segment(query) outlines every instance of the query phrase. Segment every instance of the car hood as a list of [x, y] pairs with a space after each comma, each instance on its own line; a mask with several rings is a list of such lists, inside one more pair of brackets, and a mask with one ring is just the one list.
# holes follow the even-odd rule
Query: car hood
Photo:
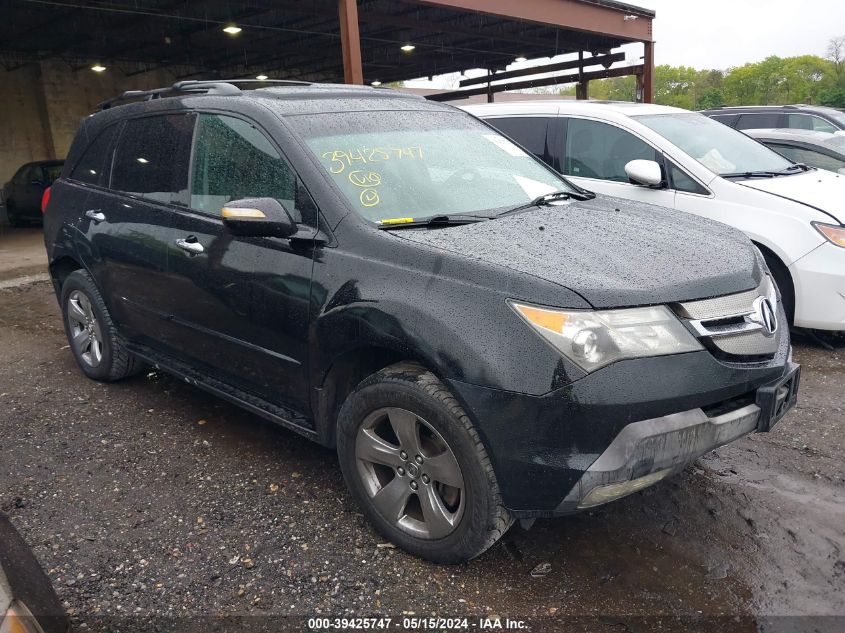
[[745, 180], [738, 183], [744, 186], [767, 192], [817, 209], [825, 213], [838, 222], [845, 224], [845, 176], [823, 170], [812, 170], [807, 172], [790, 176]]
[[[398, 229], [393, 232], [395, 236], [541, 278], [576, 292], [596, 308], [637, 306], [707, 298], [753, 289], [758, 285], [760, 274], [754, 247], [743, 234], [729, 226], [688, 214], [656, 206], [603, 196], [592, 200], [545, 207], [493, 220], [446, 228]], [[530, 301], [532, 297], [513, 297]]]

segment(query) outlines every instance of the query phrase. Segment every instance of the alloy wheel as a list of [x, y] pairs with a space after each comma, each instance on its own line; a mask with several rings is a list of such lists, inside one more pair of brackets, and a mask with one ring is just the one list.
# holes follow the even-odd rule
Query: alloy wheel
[[465, 508], [465, 487], [461, 470], [454, 453], [442, 436], [420, 416], [401, 408], [390, 407], [378, 409], [366, 417], [357, 433], [355, 449], [358, 472], [373, 505], [382, 516], [404, 532], [421, 539], [438, 539], [446, 537], [458, 527]]
[[103, 353], [103, 339], [100, 325], [93, 311], [90, 300], [84, 293], [75, 289], [68, 297], [67, 314], [68, 325], [71, 336], [71, 344], [78, 357], [91, 367], [98, 367], [102, 361]]

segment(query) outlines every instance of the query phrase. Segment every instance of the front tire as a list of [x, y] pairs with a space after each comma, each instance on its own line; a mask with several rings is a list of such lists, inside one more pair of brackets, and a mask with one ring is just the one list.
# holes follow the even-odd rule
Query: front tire
[[95, 380], [109, 382], [119, 380], [138, 373], [143, 370], [143, 364], [129, 353], [110, 316], [100, 293], [89, 273], [83, 270], [78, 270], [71, 273], [62, 284], [61, 304], [65, 329], [71, 350], [79, 366], [88, 377]]
[[794, 293], [794, 285], [789, 271], [777, 257], [764, 252], [764, 258], [769, 269], [780, 292], [782, 303], [788, 322], [791, 327], [794, 323], [795, 302]]
[[20, 218], [16, 215], [14, 211], [15, 207], [11, 201], [6, 203], [6, 214], [8, 223], [10, 227], [15, 228], [22, 226], [22, 222]]
[[379, 371], [362, 382], [346, 400], [339, 414], [337, 450], [345, 481], [367, 517], [381, 534], [410, 553], [438, 563], [455, 563], [467, 561], [483, 553], [505, 533], [513, 521], [502, 503], [495, 475], [487, 453], [468, 416], [442, 383], [432, 374], [416, 363], [401, 363]]

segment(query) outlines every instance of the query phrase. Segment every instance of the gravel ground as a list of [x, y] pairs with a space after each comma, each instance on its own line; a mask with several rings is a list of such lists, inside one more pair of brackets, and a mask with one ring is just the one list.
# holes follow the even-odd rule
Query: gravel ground
[[62, 331], [58, 308], [49, 283], [39, 282], [0, 289], [0, 506], [35, 549], [73, 620], [75, 629], [152, 630], [172, 618], [205, 616], [215, 623], [253, 615], [296, 617], [252, 619], [250, 624], [273, 623], [272, 630], [305, 627], [304, 616], [468, 616], [471, 628], [479, 617], [527, 618], [530, 630], [741, 630], [806, 630], [810, 620], [772, 616], [835, 616], [812, 621], [816, 630], [845, 631], [845, 347], [829, 350], [808, 342], [796, 344], [795, 357], [805, 367], [799, 406], [770, 434], [749, 437], [708, 455], [677, 477], [609, 506], [567, 519], [537, 521], [529, 532], [517, 526], [487, 554], [465, 566], [434, 566], [389, 547], [362, 518], [346, 491], [333, 453], [165, 375], [154, 373], [118, 384], [104, 385], [87, 380], [75, 365]]

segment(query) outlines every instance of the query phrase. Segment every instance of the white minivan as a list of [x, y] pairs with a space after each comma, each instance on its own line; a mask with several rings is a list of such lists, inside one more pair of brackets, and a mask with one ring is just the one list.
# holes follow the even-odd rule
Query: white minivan
[[465, 106], [466, 110], [482, 118], [586, 190], [674, 208], [724, 222], [745, 232], [761, 249], [784, 298], [785, 305], [796, 326], [845, 332], [845, 176], [794, 163], [740, 132], [700, 114], [669, 107], [645, 104], [578, 101], [541, 101]]

